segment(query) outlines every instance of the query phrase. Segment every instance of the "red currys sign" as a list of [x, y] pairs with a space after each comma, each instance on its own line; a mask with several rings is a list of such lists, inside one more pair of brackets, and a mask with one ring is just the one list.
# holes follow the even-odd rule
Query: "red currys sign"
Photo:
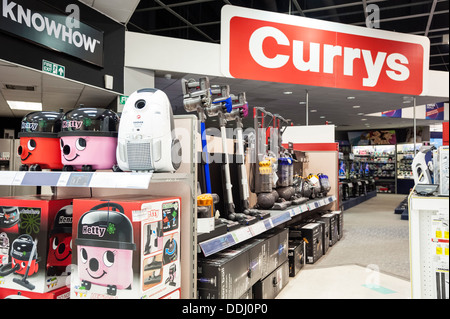
[[425, 37], [354, 26], [301, 17], [225, 5], [222, 10], [221, 35], [221, 47], [222, 71], [226, 76], [238, 78], [316, 86], [416, 95], [420, 95], [426, 93], [426, 82], [429, 65], [429, 40]]

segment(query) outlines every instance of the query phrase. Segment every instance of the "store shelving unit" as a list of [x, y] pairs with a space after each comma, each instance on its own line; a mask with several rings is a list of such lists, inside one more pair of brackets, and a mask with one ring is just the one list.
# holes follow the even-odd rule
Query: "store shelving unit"
[[174, 173], [141, 173], [102, 171], [94, 172], [67, 172], [45, 171], [36, 172], [26, 171], [0, 171], [0, 185], [21, 186], [50, 186], [58, 196], [87, 197], [100, 197], [104, 198], [123, 195], [181, 196], [181, 245], [180, 249], [181, 255], [181, 290], [182, 298], [196, 298], [197, 240], [197, 234], [196, 230], [197, 224], [196, 204], [197, 180], [197, 153], [194, 146], [197, 142], [197, 118], [193, 115], [180, 115], [174, 117], [176, 129], [175, 133], [182, 144], [183, 157], [181, 167]]
[[396, 161], [397, 165], [396, 184], [397, 193], [404, 194], [409, 194], [410, 190], [414, 185], [414, 180], [411, 167], [412, 162], [416, 153], [420, 147], [421, 143], [416, 143], [416, 152], [414, 152], [414, 143], [406, 143], [402, 144], [396, 144]]
[[291, 220], [296, 216], [299, 216], [309, 211], [312, 211], [337, 201], [335, 195], [309, 201], [301, 205], [292, 206], [284, 210], [274, 211], [276, 210], [266, 210], [263, 212], [269, 212], [271, 216], [252, 225], [242, 227], [211, 239], [203, 241], [198, 244], [199, 250], [206, 257], [256, 236], [277, 226], [284, 224]]
[[[353, 146], [354, 161], [359, 170], [361, 165], [368, 166], [369, 170], [368, 175], [374, 177], [378, 193], [381, 192], [396, 193], [396, 171], [395, 162], [396, 150], [395, 145], [369, 145], [367, 146]], [[361, 169], [365, 170], [365, 167]]]
[[449, 198], [432, 196], [428, 197], [413, 195], [409, 197], [409, 229], [411, 280], [411, 291], [413, 299], [448, 299], [449, 295], [449, 223]]
[[208, 256], [258, 235], [273, 228], [278, 227], [301, 218], [314, 210], [329, 207], [338, 200], [335, 195], [331, 195], [311, 200], [301, 205], [292, 206], [285, 210], [275, 211], [270, 211], [270, 217], [249, 226], [244, 226], [228, 233], [199, 243], [197, 241], [197, 201], [198, 160], [197, 144], [199, 140], [197, 129], [197, 117], [193, 115], [175, 116], [176, 134], [182, 144], [183, 156], [182, 165], [175, 173], [127, 172], [98, 171], [94, 172], [34, 171], [0, 171], [0, 185], [15, 187], [35, 186], [46, 187], [51, 187], [51, 191], [59, 196], [86, 197], [97, 197], [106, 198], [121, 195], [181, 196], [181, 273], [181, 297], [187, 299], [197, 299], [197, 262], [198, 252]]

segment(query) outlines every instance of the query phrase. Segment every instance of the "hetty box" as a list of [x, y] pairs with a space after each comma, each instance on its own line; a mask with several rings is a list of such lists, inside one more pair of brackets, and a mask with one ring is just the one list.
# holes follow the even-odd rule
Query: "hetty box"
[[160, 298], [174, 291], [180, 287], [180, 231], [179, 226], [181, 207], [181, 200], [177, 197], [154, 197], [148, 196], [142, 197], [122, 196], [118, 197], [79, 199], [74, 201], [73, 238], [74, 238], [73, 263], [71, 282], [71, 298], [84, 299], [112, 298], [119, 299], [144, 298]]
[[[51, 196], [37, 196], [5, 197], [0, 199], [0, 215], [9, 214], [9, 219], [14, 218], [14, 227], [7, 223], [11, 227], [0, 229], [1, 258], [0, 263], [0, 288], [5, 288], [44, 293], [66, 286], [69, 277], [72, 252], [71, 246], [72, 226], [72, 198], [58, 198]], [[12, 211], [15, 216], [11, 217]]]

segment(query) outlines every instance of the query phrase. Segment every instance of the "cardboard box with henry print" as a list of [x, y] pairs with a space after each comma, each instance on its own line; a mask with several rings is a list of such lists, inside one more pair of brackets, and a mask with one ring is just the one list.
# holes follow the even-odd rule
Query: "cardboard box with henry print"
[[143, 197], [123, 196], [118, 197], [80, 199], [74, 201], [74, 214], [73, 231], [74, 243], [73, 272], [71, 280], [71, 298], [84, 299], [112, 298], [116, 299], [151, 298], [160, 298], [180, 288], [180, 230], [179, 226], [181, 207], [181, 200], [177, 197]]
[[0, 289], [5, 288], [27, 291], [31, 291], [35, 293], [45, 293], [65, 286], [69, 280], [72, 251], [72, 198], [57, 198], [52, 196], [38, 195], [11, 197], [0, 198]]

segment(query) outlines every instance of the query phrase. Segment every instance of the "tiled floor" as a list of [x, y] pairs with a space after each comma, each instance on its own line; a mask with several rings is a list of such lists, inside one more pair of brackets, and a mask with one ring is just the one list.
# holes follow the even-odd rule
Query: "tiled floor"
[[400, 215], [393, 214], [395, 208], [407, 195], [379, 194], [375, 197], [348, 210], [344, 211], [344, 237], [330, 248], [326, 254], [314, 264], [306, 264], [296, 277], [290, 279], [289, 283], [276, 298], [281, 299], [302, 298], [317, 299], [335, 298], [344, 299], [348, 298], [367, 299], [407, 299], [411, 298], [409, 275], [409, 234], [408, 221], [400, 219]]
[[289, 283], [280, 293], [276, 299], [410, 299], [411, 297], [409, 281], [381, 273], [373, 269], [356, 265], [339, 266], [322, 268], [316, 268], [306, 267], [298, 273], [296, 277], [290, 279]]

